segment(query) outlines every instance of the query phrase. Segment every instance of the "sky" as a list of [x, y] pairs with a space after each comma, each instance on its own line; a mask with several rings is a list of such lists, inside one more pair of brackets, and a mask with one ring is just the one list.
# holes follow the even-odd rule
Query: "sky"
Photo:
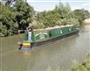
[[87, 10], [90, 11], [90, 0], [27, 0], [28, 3], [37, 11], [51, 10], [54, 9], [57, 4], [59, 4], [59, 2], [65, 3], [69, 3], [70, 6], [72, 10], [77, 9], [82, 9], [82, 8]]

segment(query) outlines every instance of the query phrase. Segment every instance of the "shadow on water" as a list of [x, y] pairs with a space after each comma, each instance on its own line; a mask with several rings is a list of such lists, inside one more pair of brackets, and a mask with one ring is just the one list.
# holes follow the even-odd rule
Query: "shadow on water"
[[21, 51], [20, 49], [20, 51], [16, 48], [18, 47], [17, 44], [18, 37], [17, 36], [6, 38], [4, 39], [3, 37], [2, 42], [2, 47], [4, 47], [0, 51], [2, 54], [2, 63], [0, 63], [2, 66], [2, 71], [70, 71], [71, 67], [72, 67], [74, 62], [76, 61], [78, 62], [82, 62], [86, 56], [90, 49], [90, 43], [89, 45], [90, 40], [89, 33], [90, 35], [90, 31], [89, 27], [87, 30], [87, 26], [78, 33], [80, 34], [77, 34], [61, 39], [51, 41], [46, 43], [42, 45], [36, 46], [35, 45], [33, 49], [32, 47], [32, 51]]

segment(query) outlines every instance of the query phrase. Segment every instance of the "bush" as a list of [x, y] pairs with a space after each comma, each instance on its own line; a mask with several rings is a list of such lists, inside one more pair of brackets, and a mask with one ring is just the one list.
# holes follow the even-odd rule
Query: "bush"
[[86, 59], [85, 62], [81, 63], [83, 64], [78, 64], [72, 68], [72, 71], [90, 71], [90, 54], [89, 54]]
[[8, 36], [8, 32], [7, 27], [3, 25], [0, 29], [0, 33], [1, 31], [0, 36]]

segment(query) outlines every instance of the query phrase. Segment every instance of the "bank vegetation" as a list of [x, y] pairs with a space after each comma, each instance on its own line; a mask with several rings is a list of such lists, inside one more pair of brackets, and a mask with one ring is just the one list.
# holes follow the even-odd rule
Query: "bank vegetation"
[[90, 17], [90, 14], [88, 10], [82, 9], [77, 9], [72, 11], [70, 6], [67, 2], [66, 4], [60, 3], [58, 5], [57, 4], [53, 10], [40, 12], [35, 11], [33, 7], [26, 2], [26, 0], [1, 0], [0, 3], [0, 36], [6, 36], [13, 35], [18, 33], [18, 30], [26, 30], [26, 28], [30, 25], [28, 24], [32, 24], [34, 29], [35, 29], [43, 28], [52, 27], [56, 25], [60, 26], [61, 25], [73, 24], [76, 25], [81, 25], [83, 20], [86, 18]]

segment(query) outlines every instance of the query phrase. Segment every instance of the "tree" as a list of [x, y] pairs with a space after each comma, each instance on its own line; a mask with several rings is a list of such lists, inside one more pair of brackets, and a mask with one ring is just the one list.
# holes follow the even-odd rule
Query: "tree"
[[30, 23], [32, 22], [32, 17], [34, 13], [34, 9], [24, 0], [5, 0], [3, 1], [4, 0], [0, 1], [0, 23], [2, 23], [2, 26], [0, 26], [0, 35], [2, 32], [3, 35], [7, 35], [5, 34], [10, 35], [17, 33], [18, 30], [20, 29], [25, 30], [26, 28], [29, 24]]
[[84, 19], [90, 16], [90, 14], [87, 10], [81, 9], [77, 9], [73, 11], [73, 13], [76, 19], [77, 18], [79, 20], [80, 24], [82, 24]]
[[[12, 34], [14, 34], [15, 30], [13, 33], [13, 30], [15, 27], [16, 26], [14, 26], [16, 21], [15, 18], [15, 14], [10, 7], [6, 6], [2, 4], [0, 6], [0, 20], [2, 24], [2, 28], [3, 26], [2, 30], [4, 27], [5, 31], [6, 29], [7, 31], [6, 30], [4, 34], [4, 31], [2, 31], [3, 35], [5, 34], [6, 35], [7, 34], [8, 36], [10, 32], [9, 31], [10, 29]], [[13, 29], [11, 31], [11, 29], [12, 27]]]
[[68, 15], [71, 11], [71, 9], [68, 3], [67, 2], [64, 6], [64, 4], [60, 2], [58, 5], [57, 4], [54, 10], [60, 14], [61, 18], [62, 19], [68, 17], [70, 15]]
[[17, 0], [1, 0], [2, 3], [6, 5], [11, 5]]
[[23, 0], [16, 0], [15, 6], [14, 6], [16, 13], [16, 19], [19, 26], [19, 29], [25, 30], [26, 28], [29, 24], [30, 23], [32, 22], [32, 17], [34, 13], [34, 9], [27, 3]]
[[65, 5], [62, 3], [58, 3], [60, 4], [56, 5], [55, 9], [54, 9], [51, 11], [47, 11], [41, 12], [37, 14], [37, 21], [39, 21], [39, 22], [44, 24], [45, 27], [51, 27], [57, 25], [61, 25], [74, 24], [79, 24], [77, 17], [76, 19], [75, 17], [71, 10], [71, 9], [68, 3], [65, 4]]

